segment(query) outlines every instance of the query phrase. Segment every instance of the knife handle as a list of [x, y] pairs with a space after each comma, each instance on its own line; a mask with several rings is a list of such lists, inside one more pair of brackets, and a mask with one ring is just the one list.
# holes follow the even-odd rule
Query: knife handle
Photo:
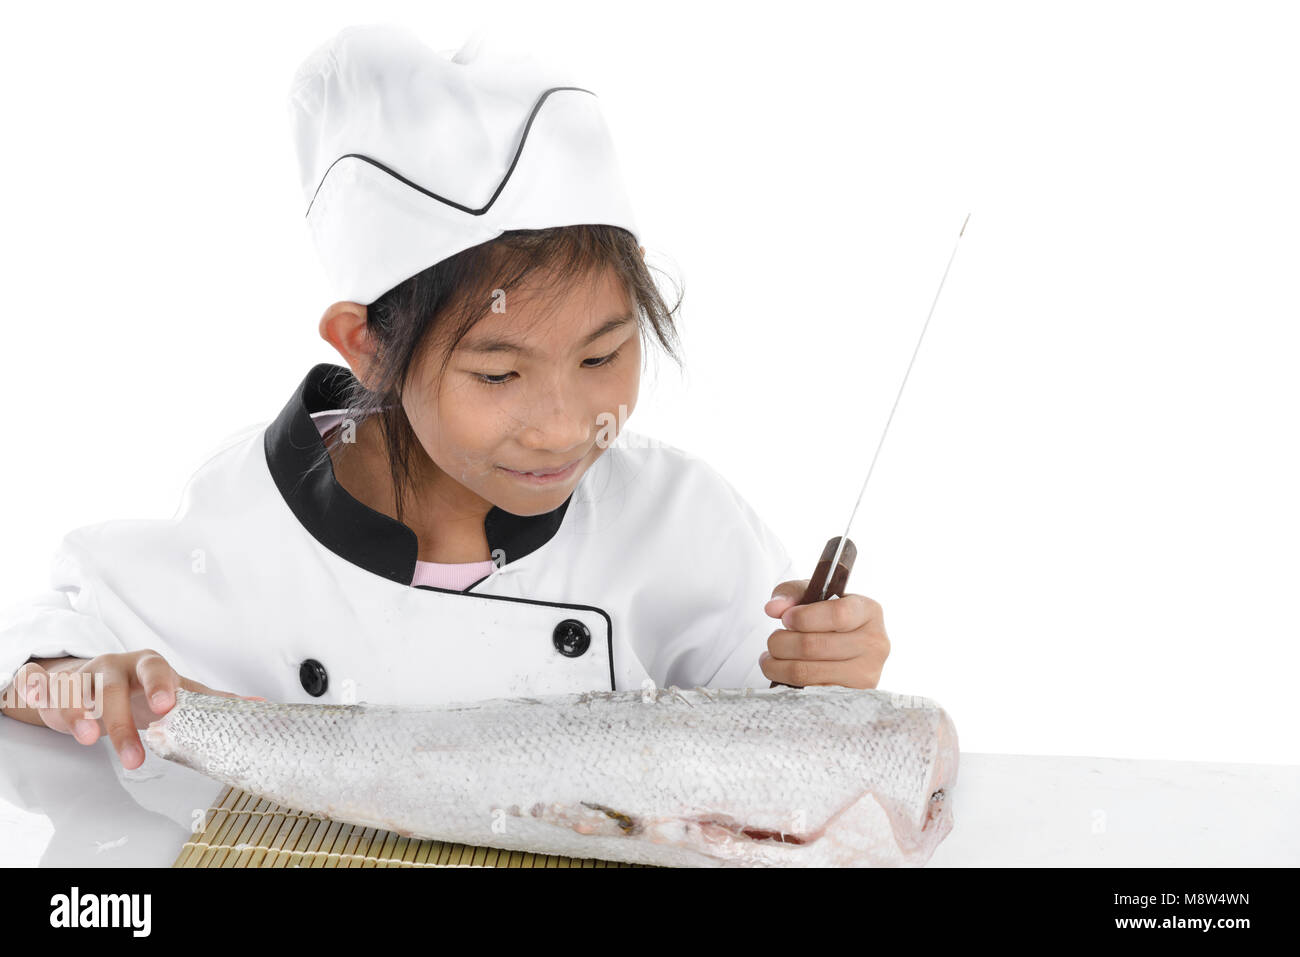
[[[823, 585], [830, 574], [830, 583], [826, 590], [827, 599], [832, 596], [842, 597], [856, 557], [856, 547], [851, 539], [847, 539], [838, 563], [832, 573], [831, 564], [842, 536], [830, 538], [825, 547], [804, 595], [794, 604], [799, 605], [810, 604], [821, 599]], [[798, 687], [772, 681], [770, 687]]]

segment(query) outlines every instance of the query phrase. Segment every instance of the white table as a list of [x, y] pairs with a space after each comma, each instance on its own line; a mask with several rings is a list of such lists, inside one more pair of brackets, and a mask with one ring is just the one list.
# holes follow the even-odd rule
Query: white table
[[961, 753], [952, 832], [937, 849], [928, 866], [1203, 867], [1300, 866], [1300, 766], [1115, 759], [1096, 757]]
[[[1300, 766], [1123, 760], [1119, 759], [963, 753], [952, 803], [955, 827], [930, 861], [930, 866], [1300, 866]], [[148, 753], [141, 769], [124, 771], [105, 737], [89, 749], [66, 736], [0, 716], [0, 866], [170, 866], [191, 834], [191, 826], [215, 800], [224, 786], [195, 772]]]

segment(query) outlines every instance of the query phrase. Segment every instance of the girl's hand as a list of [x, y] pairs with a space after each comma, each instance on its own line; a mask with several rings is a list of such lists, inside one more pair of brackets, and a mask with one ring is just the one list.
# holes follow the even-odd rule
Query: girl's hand
[[[37, 661], [29, 661], [18, 670], [13, 681], [22, 706], [34, 710], [47, 727], [71, 735], [81, 744], [90, 746], [98, 741], [103, 725], [125, 769], [136, 769], [144, 762], [144, 750], [137, 731], [174, 707], [177, 688], [218, 696], [247, 697], [212, 689], [194, 680], [182, 677], [155, 651], [145, 650], [97, 656], [92, 659], [70, 659], [67, 664], [50, 673]], [[95, 675], [102, 675], [102, 687], [96, 688]]]
[[809, 580], [795, 580], [778, 584], [765, 608], [766, 615], [782, 620], [784, 627], [773, 632], [768, 641], [768, 651], [759, 656], [762, 674], [774, 681], [793, 686], [836, 685], [863, 689], [876, 687], [890, 649], [890, 643], [885, 631], [881, 604], [857, 593], [796, 606], [809, 584]]

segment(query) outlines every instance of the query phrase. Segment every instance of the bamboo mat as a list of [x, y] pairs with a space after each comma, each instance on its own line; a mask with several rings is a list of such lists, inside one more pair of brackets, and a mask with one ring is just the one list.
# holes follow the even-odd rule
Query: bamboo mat
[[515, 868], [638, 867], [645, 865], [563, 857], [409, 838], [372, 827], [348, 824], [290, 809], [227, 786], [205, 816], [206, 828], [185, 844], [172, 867], [268, 868], [287, 867], [450, 867], [459, 866]]

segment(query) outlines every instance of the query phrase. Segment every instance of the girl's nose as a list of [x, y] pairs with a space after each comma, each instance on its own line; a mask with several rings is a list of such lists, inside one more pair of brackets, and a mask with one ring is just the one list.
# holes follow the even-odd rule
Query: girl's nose
[[548, 452], [556, 456], [562, 456], [567, 453], [580, 451], [590, 439], [594, 415], [587, 415], [584, 403], [566, 399], [557, 392], [551, 392], [531, 402], [519, 417], [524, 426], [520, 440], [522, 444], [531, 449]]
[[527, 448], [559, 458], [566, 457], [575, 457], [581, 451], [591, 434], [590, 424], [583, 420], [565, 416], [548, 418], [545, 422], [534, 421], [525, 430], [519, 441]]

